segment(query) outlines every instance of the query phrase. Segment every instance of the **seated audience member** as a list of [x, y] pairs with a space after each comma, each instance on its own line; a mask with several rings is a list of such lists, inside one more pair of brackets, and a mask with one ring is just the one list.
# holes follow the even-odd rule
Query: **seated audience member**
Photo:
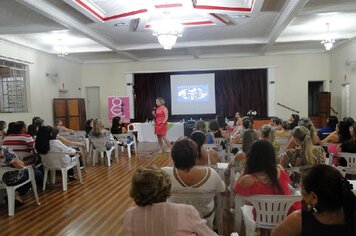
[[0, 121], [0, 145], [2, 145], [3, 140], [6, 135], [6, 130], [5, 132], [6, 128], [6, 122], [4, 121]]
[[271, 143], [265, 140], [256, 140], [252, 145], [247, 155], [246, 165], [241, 175], [235, 184], [234, 189], [235, 193], [237, 193], [243, 196], [248, 196], [258, 194], [282, 194], [286, 195], [290, 194], [289, 185], [290, 181], [289, 177], [285, 171], [283, 167], [277, 164], [274, 149]]
[[351, 137], [350, 139], [342, 143], [340, 147], [342, 152], [355, 153], [356, 153], [356, 123], [353, 123], [353, 125], [349, 127], [349, 130]]
[[200, 131], [204, 133], [205, 135], [207, 131], [206, 129], [206, 126], [205, 121], [201, 120], [199, 120], [195, 122], [194, 132], [195, 131]]
[[320, 144], [320, 140], [317, 134], [317, 131], [312, 122], [309, 118], [301, 118], [298, 123], [298, 126], [303, 126], [307, 128], [309, 130], [313, 145], [318, 145]]
[[[2, 177], [2, 181], [6, 184], [10, 186], [14, 186], [22, 183], [29, 178], [28, 170], [24, 169], [25, 165], [23, 161], [19, 159], [16, 155], [10, 148], [6, 147], [0, 146], [0, 167], [9, 167], [13, 168], [20, 169], [19, 171], [7, 172]], [[31, 187], [31, 182], [20, 187], [15, 190], [15, 205], [16, 207], [20, 206], [24, 204], [22, 197], [26, 194]], [[43, 176], [41, 171], [34, 170], [35, 178], [37, 183], [41, 183]], [[5, 197], [5, 201], [8, 201], [7, 197]]]
[[114, 134], [120, 134], [127, 133], [127, 131], [125, 127], [121, 124], [121, 117], [119, 116], [117, 116], [113, 118], [112, 122], [112, 126], [110, 130], [111, 133]]
[[288, 129], [289, 124], [288, 123], [287, 121], [282, 121], [281, 126], [280, 124], [279, 129], [276, 130], [275, 134], [277, 139], [281, 139], [285, 138], [286, 139], [290, 139], [291, 135], [291, 133]]
[[275, 139], [275, 130], [271, 127], [273, 126], [267, 125], [263, 125], [260, 129], [261, 139], [263, 139], [270, 142], [273, 146], [276, 154], [278, 153], [280, 149], [280, 145], [278, 141], [278, 140]]
[[[312, 122], [309, 118], [301, 118], [298, 123], [298, 126], [302, 126], [308, 129], [310, 134], [311, 140], [314, 146], [315, 145], [319, 145], [321, 142], [318, 136], [317, 137], [317, 132]], [[297, 147], [297, 144], [294, 138], [292, 137], [289, 141], [287, 145], [287, 149], [291, 149], [295, 148], [296, 145]]]
[[[170, 176], [172, 183], [172, 188], [171, 190], [172, 194], [168, 201], [169, 202], [183, 203], [193, 205], [198, 211], [201, 217], [207, 220], [208, 225], [212, 228], [212, 224], [215, 216], [214, 197], [216, 192], [225, 192], [225, 184], [217, 172], [213, 169], [209, 167], [197, 166], [196, 161], [198, 157], [198, 151], [196, 143], [188, 138], [184, 137], [177, 140], [173, 146], [171, 155], [174, 163], [174, 167], [163, 167], [162, 169]], [[186, 198], [178, 194], [183, 192], [187, 194], [191, 193], [195, 196], [199, 196], [198, 193], [202, 193], [199, 198]]]
[[350, 124], [349, 123], [344, 121], [340, 121], [336, 126], [336, 130], [328, 135], [326, 138], [321, 141], [321, 144], [330, 143], [340, 143], [347, 142], [351, 137], [349, 129]]
[[217, 234], [208, 227], [205, 220], [201, 219], [198, 212], [193, 206], [166, 202], [171, 193], [171, 181], [169, 176], [162, 170], [152, 166], [150, 167], [139, 168], [132, 177], [130, 193], [130, 196], [136, 204], [137, 206], [132, 207], [125, 212], [124, 219], [124, 225], [125, 235], [129, 236], [134, 235], [157, 236], [171, 236], [175, 235], [188, 236], [192, 235], [203, 236], [212, 236]]
[[215, 138], [222, 138], [229, 139], [229, 136], [227, 132], [221, 129], [220, 128], [218, 120], [211, 120], [209, 123], [209, 127], [210, 131], [207, 135], [207, 143], [209, 144], [213, 144]]
[[336, 127], [336, 126], [338, 123], [339, 122], [337, 117], [335, 116], [330, 116], [327, 118], [327, 122], [326, 126], [323, 127], [317, 130], [317, 134], [321, 140], [323, 139], [329, 134], [335, 131]]
[[319, 164], [323, 164], [325, 160], [325, 152], [321, 146], [314, 146], [311, 140], [310, 133], [306, 127], [302, 126], [298, 126], [293, 129], [292, 135], [297, 145], [296, 149], [291, 149], [282, 154], [280, 159], [282, 166], [286, 168], [286, 167], [290, 166], [294, 167], [310, 165]]
[[252, 118], [247, 117], [243, 117], [242, 120], [242, 130], [230, 140], [230, 144], [241, 143], [243, 138], [244, 130], [249, 129], [253, 129], [253, 120], [250, 119]]
[[28, 130], [27, 133], [31, 135], [31, 136], [35, 138], [37, 134], [39, 127], [41, 127], [43, 125], [44, 121], [42, 118], [38, 117], [33, 117], [32, 122], [32, 124], [28, 126]]
[[14, 134], [14, 130], [15, 124], [17, 122], [11, 122], [8, 124], [8, 128], [6, 134], [6, 135], [13, 134]]
[[234, 126], [237, 127], [241, 126], [242, 124], [242, 118], [240, 114], [240, 112], [236, 112], [235, 114], [234, 121]]
[[229, 138], [234, 139], [237, 135], [241, 134], [241, 133], [243, 129], [243, 121], [241, 117], [239, 112], [237, 112], [235, 113], [234, 122], [234, 127], [231, 133], [231, 137]]
[[93, 123], [93, 128], [90, 132], [89, 134], [89, 138], [104, 138], [112, 140], [107, 142], [106, 145], [107, 150], [111, 149], [114, 144], [112, 141], [114, 140], [113, 136], [112, 135], [109, 131], [105, 129], [103, 124], [99, 119], [95, 119]]
[[63, 124], [63, 123], [61, 119], [56, 119], [55, 127], [56, 125], [56, 127], [59, 131], [60, 132], [74, 132], [76, 131], [65, 127]]
[[[289, 188], [290, 178], [282, 166], [277, 164], [274, 149], [271, 143], [265, 140], [258, 140], [253, 143], [250, 150], [247, 155], [247, 159], [245, 168], [235, 184], [234, 188], [234, 192], [242, 196], [249, 196], [258, 194], [279, 195], [290, 195], [291, 193]], [[292, 212], [297, 209], [301, 208], [300, 202], [297, 202], [290, 208], [289, 212]]]
[[352, 190], [352, 186], [347, 179], [343, 178], [338, 170], [333, 167], [326, 165], [315, 165], [302, 171], [301, 192], [303, 197], [303, 201], [307, 204], [309, 209], [305, 209], [295, 212], [290, 215], [279, 225], [272, 231], [272, 236], [315, 236], [319, 235], [336, 236], [352, 236], [356, 235], [355, 225], [356, 203], [356, 198]]
[[22, 121], [16, 121], [11, 128], [10, 133], [5, 137], [3, 141], [3, 145], [11, 148], [14, 152], [31, 153], [33, 149], [33, 146], [35, 142], [31, 135], [27, 134], [27, 129], [26, 124]]
[[245, 167], [248, 152], [249, 152], [251, 147], [253, 143], [259, 139], [259, 136], [257, 132], [253, 129], [246, 129], [243, 136], [242, 141], [242, 150], [239, 150], [239, 151], [235, 156], [233, 160], [229, 163], [228, 167], [225, 171], [225, 175], [230, 175], [230, 171], [231, 167], [235, 166], [238, 172], [241, 172]]
[[87, 139], [89, 136], [90, 131], [92, 130], [93, 126], [94, 119], [88, 119], [86, 122], [85, 130], [86, 136]]
[[215, 150], [211, 150], [207, 151], [203, 149], [203, 147], [206, 138], [204, 133], [200, 131], [195, 131], [191, 134], [190, 138], [197, 144], [198, 150], [198, 158], [196, 161], [196, 165], [216, 165], [218, 161], [218, 155], [216, 151]]
[[273, 117], [272, 119], [271, 117], [271, 122], [268, 124], [271, 126], [276, 130], [278, 130], [280, 127], [282, 123], [282, 120], [281, 119], [277, 117]]
[[354, 123], [355, 123], [354, 119], [351, 117], [344, 117], [343, 120], [345, 122], [350, 126]]
[[292, 114], [288, 120], [289, 124], [289, 130], [293, 130], [297, 125], [298, 127], [298, 123], [300, 118], [298, 114]]
[[[46, 126], [41, 126], [38, 131], [36, 138], [36, 142], [35, 146], [36, 150], [39, 154], [45, 154], [53, 152], [58, 152], [68, 154], [70, 158], [74, 158], [75, 153], [76, 154], [80, 155], [80, 153], [76, 150], [67, 146], [57, 139], [58, 130], [56, 127]], [[74, 173], [73, 169], [69, 169], [71, 170], [68, 170], [68, 178], [73, 179], [74, 179]]]

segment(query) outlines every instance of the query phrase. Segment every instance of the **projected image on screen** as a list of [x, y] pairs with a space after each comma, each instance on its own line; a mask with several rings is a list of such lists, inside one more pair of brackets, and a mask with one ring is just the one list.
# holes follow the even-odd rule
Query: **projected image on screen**
[[178, 86], [177, 89], [177, 95], [178, 93], [177, 100], [179, 102], [209, 102], [209, 86], [207, 85], [195, 85], [191, 86]]
[[173, 115], [205, 114], [216, 114], [215, 95], [215, 73], [202, 73], [200, 74], [183, 74], [171, 75], [171, 111]]

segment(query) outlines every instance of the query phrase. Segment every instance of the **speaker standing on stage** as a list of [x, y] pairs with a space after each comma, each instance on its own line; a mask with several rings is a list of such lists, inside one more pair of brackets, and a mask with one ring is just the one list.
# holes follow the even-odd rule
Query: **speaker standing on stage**
[[156, 104], [157, 108], [152, 113], [155, 118], [155, 133], [157, 136], [158, 141], [160, 148], [159, 154], [160, 153], [162, 153], [164, 149], [163, 148], [163, 140], [169, 148], [167, 151], [170, 152], [171, 146], [170, 142], [166, 136], [167, 130], [168, 110], [166, 106], [164, 105], [165, 103], [164, 99], [160, 97], [159, 96], [156, 100]]

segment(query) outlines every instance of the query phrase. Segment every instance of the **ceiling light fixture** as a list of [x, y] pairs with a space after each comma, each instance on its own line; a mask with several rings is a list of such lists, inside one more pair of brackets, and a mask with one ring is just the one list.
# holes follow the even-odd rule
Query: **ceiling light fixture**
[[163, 47], [166, 50], [171, 50], [173, 45], [175, 45], [177, 38], [182, 36], [183, 27], [180, 23], [175, 20], [170, 18], [169, 13], [167, 9], [167, 0], [166, 2], [166, 6], [163, 18], [155, 21], [151, 22], [151, 27], [153, 31], [153, 35], [157, 37], [159, 42]]
[[62, 39], [59, 39], [59, 43], [58, 45], [54, 47], [54, 50], [59, 58], [62, 59], [66, 56], [68, 55], [68, 51], [69, 51], [67, 47], [64, 46]]
[[335, 43], [335, 39], [332, 38], [330, 34], [329, 28], [330, 24], [328, 23], [326, 23], [327, 27], [327, 35], [325, 39], [321, 41], [321, 45], [322, 43], [327, 51], [328, 51], [333, 47], [333, 43]]

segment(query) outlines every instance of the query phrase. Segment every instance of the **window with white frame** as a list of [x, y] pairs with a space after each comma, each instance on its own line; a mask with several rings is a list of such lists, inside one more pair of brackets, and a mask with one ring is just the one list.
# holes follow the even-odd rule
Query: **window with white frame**
[[27, 106], [26, 83], [26, 78], [28, 71], [28, 66], [24, 64], [3, 60], [0, 59], [0, 113], [10, 113], [27, 112]]

